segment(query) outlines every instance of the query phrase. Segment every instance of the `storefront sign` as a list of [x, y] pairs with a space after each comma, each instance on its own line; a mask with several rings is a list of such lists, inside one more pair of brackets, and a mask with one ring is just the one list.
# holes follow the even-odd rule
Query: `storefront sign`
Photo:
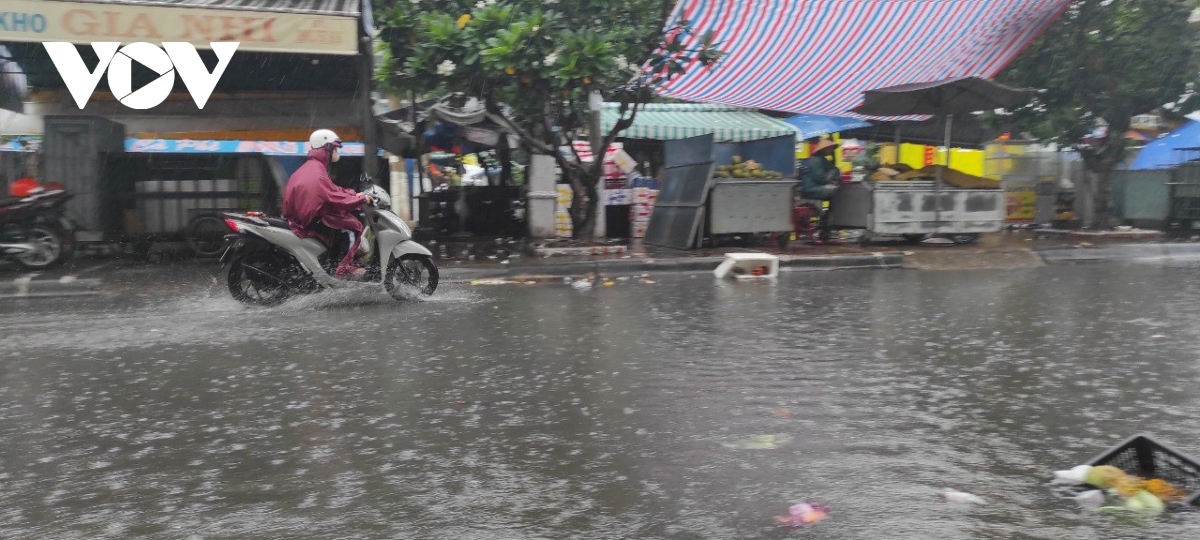
[[36, 152], [40, 150], [42, 142], [42, 138], [36, 135], [28, 136], [6, 136], [0, 135], [0, 152]]
[[[307, 155], [308, 147], [307, 142], [283, 141], [198, 140], [178, 139], [132, 139], [125, 140], [125, 151], [135, 153], [252, 153], [268, 155], [282, 155], [303, 156]], [[346, 142], [338, 152], [346, 156], [362, 156], [364, 152], [363, 143]]]
[[358, 19], [354, 16], [287, 13], [146, 5], [28, 0], [6, 0], [0, 15], [0, 42], [39, 42], [56, 41], [82, 44], [105, 41], [162, 43], [167, 42], [186, 42], [207, 50], [212, 42], [240, 42], [239, 50], [248, 51], [358, 55]]
[[1036, 207], [1037, 195], [1032, 184], [1006, 186], [1006, 222], [1033, 222], [1036, 214]]

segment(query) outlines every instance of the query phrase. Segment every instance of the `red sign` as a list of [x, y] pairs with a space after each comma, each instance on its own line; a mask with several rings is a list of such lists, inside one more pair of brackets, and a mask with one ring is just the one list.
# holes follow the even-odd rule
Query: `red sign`
[[924, 166], [932, 165], [935, 163], [936, 155], [936, 147], [930, 146], [924, 146]]

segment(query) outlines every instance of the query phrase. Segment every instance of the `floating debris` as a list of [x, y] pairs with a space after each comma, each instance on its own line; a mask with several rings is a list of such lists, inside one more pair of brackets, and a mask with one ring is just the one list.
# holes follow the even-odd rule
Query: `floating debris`
[[818, 503], [798, 503], [790, 506], [788, 515], [784, 516], [776, 516], [775, 521], [777, 526], [786, 527], [799, 527], [809, 525], [815, 523], [828, 517], [829, 511], [829, 506]]
[[987, 504], [985, 500], [973, 494], [959, 491], [948, 488], [938, 493], [937, 495], [948, 502], [960, 504], [973, 504], [982, 505]]
[[794, 438], [790, 435], [784, 434], [769, 434], [754, 436], [731, 443], [726, 442], [722, 444], [725, 448], [743, 450], [760, 450], [777, 449], [791, 442]]
[[1087, 475], [1090, 473], [1093, 467], [1090, 465], [1080, 465], [1068, 470], [1060, 470], [1054, 472], [1054, 483], [1066, 483], [1081, 484], [1086, 482]]
[[508, 280], [502, 279], [477, 279], [470, 282], [471, 286], [490, 285], [501, 285], [509, 284], [514, 283]]

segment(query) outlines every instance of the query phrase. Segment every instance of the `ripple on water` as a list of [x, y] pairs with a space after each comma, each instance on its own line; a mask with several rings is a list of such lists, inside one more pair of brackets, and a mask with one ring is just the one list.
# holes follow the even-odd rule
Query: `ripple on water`
[[[1123, 526], [1052, 498], [1043, 483], [1050, 471], [1071, 466], [1133, 432], [1147, 430], [1194, 453], [1200, 440], [1197, 351], [1200, 286], [1190, 285], [1195, 269], [1131, 265], [1037, 269], [1029, 272], [849, 272], [784, 275], [776, 285], [715, 284], [709, 277], [659, 277], [655, 286], [626, 283], [581, 293], [566, 286], [448, 288], [427, 302], [395, 303], [381, 294], [313, 295], [273, 309], [247, 309], [213, 292], [115, 310], [110, 323], [87, 313], [5, 321], [0, 384], [0, 468], [0, 520], [13, 538], [348, 538], [779, 538], [813, 533], [823, 538], [1188, 538], [1200, 531], [1197, 514], [1176, 514], [1140, 527]], [[833, 516], [810, 531], [781, 531], [770, 524], [794, 499], [829, 503]], [[984, 507], [956, 507], [936, 499], [944, 487], [975, 493], [990, 502]], [[739, 450], [726, 445], [765, 433], [783, 435], [777, 448]]]

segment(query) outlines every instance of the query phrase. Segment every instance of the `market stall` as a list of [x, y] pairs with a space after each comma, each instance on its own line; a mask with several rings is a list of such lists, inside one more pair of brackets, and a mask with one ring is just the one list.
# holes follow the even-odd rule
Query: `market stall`
[[[903, 173], [882, 168], [870, 179], [843, 188], [835, 195], [828, 218], [834, 227], [865, 229], [864, 241], [878, 235], [900, 235], [918, 238], [927, 235], [945, 236], [958, 243], [974, 241], [981, 233], [1002, 231], [1005, 223], [1005, 194], [999, 183], [951, 169], [947, 152], [947, 164]], [[1028, 90], [1008, 87], [975, 77], [965, 77], [871, 90], [864, 93], [864, 103], [855, 109], [855, 113], [872, 116], [935, 115], [945, 129], [945, 146], [949, 149], [954, 116], [981, 110], [1011, 106], [1025, 97]]]
[[[648, 196], [657, 202], [651, 213], [633, 212], [633, 237], [645, 235], [647, 243], [683, 248], [698, 246], [703, 238], [737, 234], [790, 233], [792, 192], [795, 187], [795, 153], [796, 129], [783, 121], [754, 111], [736, 107], [695, 104], [648, 104], [639, 110], [632, 126], [622, 133], [625, 150], [639, 166], [639, 173], [657, 178], [659, 191]], [[616, 122], [618, 105], [609, 103], [603, 108], [605, 129]], [[635, 187], [634, 201], [640, 196]], [[772, 203], [763, 205], [751, 201]]]
[[411, 216], [419, 222], [416, 233], [431, 236], [519, 236], [524, 232], [522, 203], [523, 175], [513, 164], [513, 153], [518, 146], [514, 137], [495, 116], [488, 112], [480, 100], [460, 94], [452, 94], [376, 117], [386, 142], [393, 139], [401, 148], [400, 155], [415, 158], [415, 170], [408, 185], [400, 186], [413, 194]]

